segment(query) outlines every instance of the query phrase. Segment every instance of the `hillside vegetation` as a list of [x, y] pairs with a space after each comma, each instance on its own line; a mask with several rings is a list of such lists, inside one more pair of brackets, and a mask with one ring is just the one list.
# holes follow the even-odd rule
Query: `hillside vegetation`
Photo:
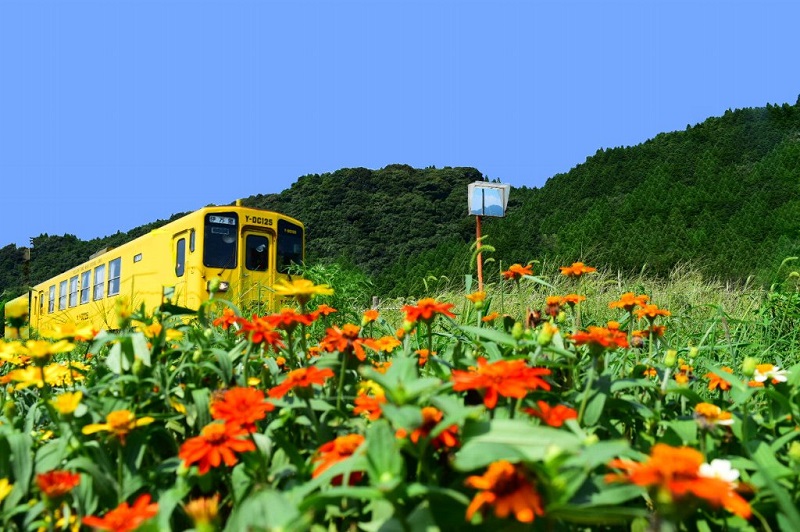
[[[600, 150], [570, 171], [553, 177], [541, 188], [513, 188], [507, 218], [485, 220], [485, 242], [497, 250], [485, 256], [496, 261], [489, 268], [537, 259], [572, 261], [583, 258], [628, 272], [641, 270], [643, 263], [651, 274], [665, 274], [677, 264], [689, 262], [705, 275], [726, 280], [743, 280], [750, 276], [767, 285], [784, 257], [800, 254], [800, 104], [734, 110], [678, 132], [663, 133], [637, 146]], [[280, 194], [257, 195], [244, 199], [243, 204], [282, 211], [306, 222], [309, 262], [335, 262], [360, 271], [372, 282], [375, 295], [417, 295], [424, 291], [428, 281], [471, 271], [470, 246], [474, 239], [474, 219], [466, 214], [467, 184], [485, 177], [475, 168], [415, 169], [405, 165], [391, 165], [379, 170], [352, 168], [319, 175], [306, 175]], [[81, 262], [99, 248], [120, 244], [166, 222], [159, 222], [85, 243], [72, 235], [35, 237], [31, 263], [26, 267], [22, 261], [22, 250], [13, 245], [0, 249], [0, 295], [3, 299]]]

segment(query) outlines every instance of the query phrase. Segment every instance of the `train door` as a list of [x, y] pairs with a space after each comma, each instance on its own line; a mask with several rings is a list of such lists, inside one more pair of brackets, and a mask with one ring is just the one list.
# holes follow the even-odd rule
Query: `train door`
[[171, 284], [164, 287], [163, 298], [176, 305], [183, 306], [187, 306], [187, 289], [188, 285], [187, 281], [188, 275], [187, 259], [189, 243], [189, 231], [185, 230], [174, 235], [172, 239], [173, 275]]
[[271, 310], [271, 288], [274, 281], [274, 272], [275, 250], [273, 233], [257, 228], [246, 228], [243, 233], [241, 284], [241, 304], [243, 308], [262, 314]]

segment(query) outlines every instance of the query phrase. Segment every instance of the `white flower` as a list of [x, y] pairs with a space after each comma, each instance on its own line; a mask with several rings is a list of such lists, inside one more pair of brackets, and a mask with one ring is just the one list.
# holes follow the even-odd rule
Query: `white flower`
[[723, 459], [713, 459], [710, 464], [708, 463], [703, 463], [700, 467], [699, 472], [699, 476], [707, 478], [717, 478], [732, 484], [738, 480], [740, 474], [738, 470], [731, 467], [730, 461]]
[[773, 382], [786, 382], [788, 377], [787, 370], [781, 370], [779, 366], [775, 366], [771, 364], [758, 364], [756, 367], [753, 379], [757, 382], [764, 382], [770, 378]]

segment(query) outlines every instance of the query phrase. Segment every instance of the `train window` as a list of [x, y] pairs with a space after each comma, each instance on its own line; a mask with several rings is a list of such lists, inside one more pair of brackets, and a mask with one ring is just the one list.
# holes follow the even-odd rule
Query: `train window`
[[191, 229], [190, 231], [189, 242], [189, 251], [194, 253], [195, 249], [196, 233], [195, 229]]
[[248, 235], [246, 239], [246, 259], [245, 266], [248, 270], [257, 271], [266, 271], [268, 267], [269, 247], [269, 242], [267, 237], [260, 235]]
[[69, 279], [69, 307], [73, 307], [77, 306], [78, 296], [78, 276], [76, 275]]
[[96, 267], [94, 271], [93, 299], [96, 300], [102, 299], [104, 296], [105, 268], [105, 264], [103, 264]]
[[65, 280], [59, 283], [59, 304], [58, 306], [59, 310], [66, 309], [67, 303], [67, 281]]
[[142, 260], [142, 254], [140, 253], [138, 254], [136, 254], [133, 259], [134, 263], [138, 262]]
[[186, 238], [180, 238], [177, 242], [176, 246], [175, 263], [175, 273], [177, 277], [182, 277], [185, 272], [186, 250]]
[[120, 291], [121, 267], [121, 258], [117, 258], [109, 262], [108, 296], [117, 295]]
[[236, 213], [206, 214], [203, 239], [203, 262], [206, 267], [228, 269], [237, 267], [238, 216]]
[[86, 271], [81, 273], [80, 288], [80, 304], [84, 304], [90, 302], [91, 276], [91, 271]]
[[285, 220], [278, 220], [277, 253], [277, 270], [282, 273], [287, 273], [292, 264], [298, 264], [302, 263], [303, 257], [303, 229], [298, 225]]
[[55, 309], [56, 288], [55, 285], [51, 285], [48, 290], [49, 294], [48, 301], [48, 313], [53, 313]]

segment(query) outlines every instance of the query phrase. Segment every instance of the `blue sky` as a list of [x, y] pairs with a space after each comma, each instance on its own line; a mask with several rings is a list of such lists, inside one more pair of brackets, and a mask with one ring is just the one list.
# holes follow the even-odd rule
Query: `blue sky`
[[716, 0], [544, 1], [268, 1], [226, 1], [116, 0], [82, 1], [0, 0], [0, 162], [2, 219], [0, 245], [24, 245], [37, 234], [74, 234], [85, 240], [126, 230], [172, 214], [255, 194], [279, 192], [305, 174], [331, 172], [344, 167], [378, 168], [397, 162], [419, 167], [470, 166], [513, 186], [541, 186], [552, 175], [567, 171], [601, 148], [639, 144], [661, 132], [679, 130], [731, 109], [796, 102], [800, 91], [796, 36], [800, 7], [797, 2]]

